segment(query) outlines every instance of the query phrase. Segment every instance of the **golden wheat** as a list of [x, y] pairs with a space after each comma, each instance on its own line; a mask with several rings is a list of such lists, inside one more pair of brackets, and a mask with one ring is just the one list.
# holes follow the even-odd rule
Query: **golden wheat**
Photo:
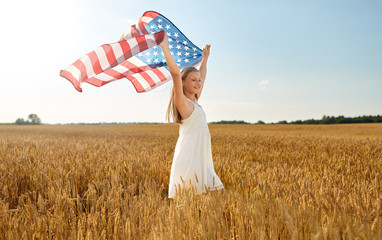
[[382, 239], [382, 124], [352, 124], [342, 125], [209, 125], [212, 138], [212, 148], [215, 170], [226, 189], [198, 195], [191, 189], [183, 189], [174, 200], [168, 199], [168, 187], [171, 164], [179, 128], [175, 125], [56, 126], [0, 126], [0, 239]]

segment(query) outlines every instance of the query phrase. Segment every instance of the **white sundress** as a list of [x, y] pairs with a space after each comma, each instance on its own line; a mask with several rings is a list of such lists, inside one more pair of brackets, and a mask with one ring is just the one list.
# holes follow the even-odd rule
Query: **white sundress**
[[213, 164], [211, 149], [211, 138], [205, 114], [202, 108], [198, 104], [187, 98], [187, 99], [193, 103], [194, 109], [191, 115], [180, 124], [179, 131], [179, 137], [176, 144], [171, 170], [168, 197], [173, 199], [176, 193], [176, 189], [180, 189], [183, 185], [183, 180], [186, 188], [190, 186], [190, 181], [194, 188], [196, 187], [197, 193], [199, 194], [207, 192], [206, 189], [210, 190], [217, 190], [225, 188], [215, 172]]

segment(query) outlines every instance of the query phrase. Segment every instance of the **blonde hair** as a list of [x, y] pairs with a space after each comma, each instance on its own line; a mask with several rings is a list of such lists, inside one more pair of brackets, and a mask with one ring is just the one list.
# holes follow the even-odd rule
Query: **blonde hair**
[[[170, 121], [170, 117], [172, 117], [174, 121], [174, 123], [180, 123], [181, 125], [182, 121], [181, 116], [175, 105], [175, 90], [173, 85], [170, 98], [166, 114], [166, 119], [169, 123]], [[200, 71], [194, 67], [184, 67], [180, 72], [182, 81], [185, 80], [189, 73], [195, 71]], [[195, 93], [195, 97], [197, 100], [197, 96]]]

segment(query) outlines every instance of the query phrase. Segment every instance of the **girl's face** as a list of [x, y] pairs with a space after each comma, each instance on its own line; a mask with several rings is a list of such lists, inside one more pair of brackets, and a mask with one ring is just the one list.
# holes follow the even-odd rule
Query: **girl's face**
[[199, 93], [200, 89], [201, 89], [201, 85], [200, 72], [198, 71], [191, 71], [183, 81], [183, 89], [189, 93], [194, 94]]

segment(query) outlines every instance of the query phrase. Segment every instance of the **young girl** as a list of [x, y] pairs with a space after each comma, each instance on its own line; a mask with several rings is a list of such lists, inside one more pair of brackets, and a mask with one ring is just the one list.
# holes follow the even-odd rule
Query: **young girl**
[[212, 159], [211, 146], [211, 138], [204, 111], [197, 101], [201, 94], [206, 76], [207, 66], [207, 62], [210, 52], [210, 45], [206, 45], [203, 50], [203, 57], [199, 71], [193, 67], [189, 67], [183, 68], [181, 72], [170, 52], [168, 45], [167, 35], [165, 34], [163, 42], [159, 44], [163, 51], [168, 67], [173, 79], [173, 87], [169, 104], [167, 111], [167, 120], [170, 121], [170, 114], [176, 123], [180, 124], [178, 140], [176, 144], [171, 171], [168, 197], [173, 198], [183, 185], [188, 188], [191, 184], [196, 189], [198, 194], [212, 190], [224, 189], [224, 186], [215, 172]]

